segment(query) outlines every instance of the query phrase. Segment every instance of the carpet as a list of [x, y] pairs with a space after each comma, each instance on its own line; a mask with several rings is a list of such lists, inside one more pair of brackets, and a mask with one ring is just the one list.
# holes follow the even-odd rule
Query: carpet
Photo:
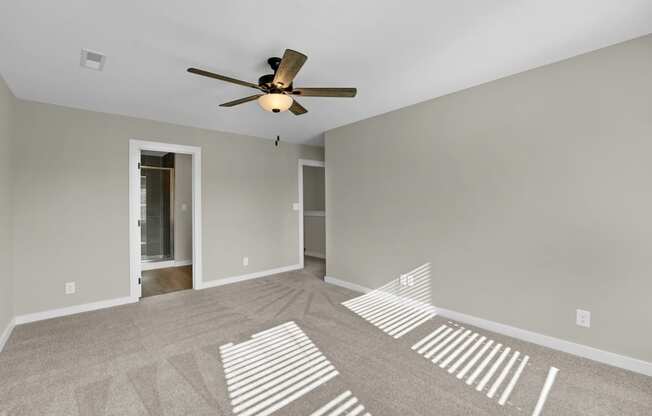
[[[531, 415], [552, 367], [559, 369], [541, 415], [652, 415], [652, 378], [625, 371], [434, 316], [396, 339], [341, 304], [361, 295], [323, 282], [309, 269], [198, 291], [183, 291], [144, 299], [134, 304], [17, 326], [0, 356], [0, 415], [82, 415], [86, 416], [125, 415], [254, 415], [264, 411], [253, 406], [235, 409], [232, 384], [259, 365], [274, 366], [278, 359], [306, 346], [321, 367], [300, 377], [286, 376], [291, 371], [308, 368], [298, 361], [283, 361], [288, 367], [277, 385], [291, 386], [311, 375], [316, 378], [337, 373], [306, 392], [307, 382], [292, 391], [303, 393], [269, 413], [276, 415], [346, 414], [401, 415]], [[454, 339], [427, 358], [417, 351], [447, 331], [446, 337], [467, 334], [446, 353], [454, 353], [472, 337], [467, 349], [483, 338], [510, 349], [501, 364], [511, 362], [514, 350], [520, 352], [491, 399], [486, 395], [505, 368], [498, 367], [480, 392], [474, 386], [485, 377], [480, 374], [471, 386], [448, 371], [465, 352], [460, 349], [456, 356], [442, 355], [437, 363], [432, 362]], [[280, 339], [286, 344], [256, 344], [253, 340], [287, 327], [291, 324], [297, 340]], [[265, 388], [257, 390], [251, 387], [238, 393], [250, 398], [262, 393], [269, 406], [282, 401], [282, 389]], [[526, 355], [528, 361], [504, 404], [498, 402]], [[248, 352], [239, 360], [225, 360], [224, 354], [236, 345]]]

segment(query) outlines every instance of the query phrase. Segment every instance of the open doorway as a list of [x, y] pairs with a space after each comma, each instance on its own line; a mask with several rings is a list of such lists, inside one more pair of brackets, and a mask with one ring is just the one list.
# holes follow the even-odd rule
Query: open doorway
[[326, 218], [325, 201], [325, 162], [309, 160], [299, 160], [299, 169], [300, 203], [301, 210], [300, 227], [300, 249], [301, 263], [305, 272], [309, 273], [323, 280], [326, 269], [326, 235], [325, 222]]
[[141, 276], [142, 298], [192, 288], [192, 156], [178, 153], [142, 150], [141, 154], [140, 171], [140, 203], [141, 211], [140, 220], [141, 242]]
[[130, 177], [131, 271], [132, 297], [136, 298], [152, 296], [200, 287], [201, 278], [200, 193], [200, 172], [201, 150], [197, 147], [131, 140], [130, 145]]

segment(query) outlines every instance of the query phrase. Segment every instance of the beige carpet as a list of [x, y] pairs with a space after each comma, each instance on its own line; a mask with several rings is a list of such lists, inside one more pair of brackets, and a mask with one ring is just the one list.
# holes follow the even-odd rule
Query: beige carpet
[[[531, 415], [551, 365], [560, 370], [541, 415], [652, 415], [652, 379], [470, 327], [470, 331], [528, 355], [530, 360], [508, 400], [503, 406], [436, 365], [410, 347], [444, 325], [456, 330], [456, 324], [439, 317], [429, 320], [398, 339], [393, 338], [339, 303], [360, 295], [322, 282], [312, 266], [306, 271], [293, 272], [201, 291], [185, 291], [152, 297], [135, 304], [24, 325], [16, 327], [5, 349], [0, 355], [0, 414], [17, 415], [247, 415], [247, 409], [234, 412], [229, 396], [223, 363], [230, 349], [251, 348], [261, 351], [267, 347], [253, 343], [252, 335], [287, 323], [299, 340], [285, 341], [289, 349], [305, 345], [331, 374], [336, 370], [336, 375], [304, 394], [296, 390], [297, 398], [271, 414], [277, 415], [308, 415], [340, 396], [353, 403], [340, 414], [355, 414], [357, 405], [373, 415]], [[249, 359], [225, 361], [231, 382], [249, 370]], [[271, 395], [270, 388], [259, 393]]]

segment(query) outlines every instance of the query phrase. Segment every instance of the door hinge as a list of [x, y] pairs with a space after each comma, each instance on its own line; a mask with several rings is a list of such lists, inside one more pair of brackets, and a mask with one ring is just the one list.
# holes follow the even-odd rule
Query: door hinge
[[142, 284], [141, 279], [139, 276], [138, 280], [138, 284], [141, 285]]
[[137, 225], [138, 223], [138, 227], [141, 227], [141, 221], [139, 218]]
[[141, 167], [141, 163], [140, 162], [137, 164], [137, 167], [140, 171]]

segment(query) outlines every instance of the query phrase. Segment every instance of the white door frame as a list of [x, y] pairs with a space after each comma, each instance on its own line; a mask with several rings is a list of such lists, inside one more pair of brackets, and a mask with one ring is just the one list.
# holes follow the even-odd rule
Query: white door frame
[[299, 159], [298, 164], [298, 178], [299, 212], [299, 263], [301, 268], [304, 269], [304, 214], [303, 191], [303, 167], [307, 166], [327, 168], [324, 161], [304, 159]]
[[203, 285], [202, 272], [202, 226], [201, 214], [202, 210], [201, 197], [201, 147], [181, 145], [149, 141], [135, 140], [131, 139], [129, 143], [129, 202], [130, 206], [129, 217], [130, 241], [130, 296], [136, 300], [140, 298], [142, 293], [139, 281], [141, 274], [141, 236], [138, 222], [140, 218], [140, 174], [138, 165], [141, 157], [141, 151], [145, 150], [152, 151], [159, 151], [192, 155], [192, 235], [193, 289], [201, 289]]

